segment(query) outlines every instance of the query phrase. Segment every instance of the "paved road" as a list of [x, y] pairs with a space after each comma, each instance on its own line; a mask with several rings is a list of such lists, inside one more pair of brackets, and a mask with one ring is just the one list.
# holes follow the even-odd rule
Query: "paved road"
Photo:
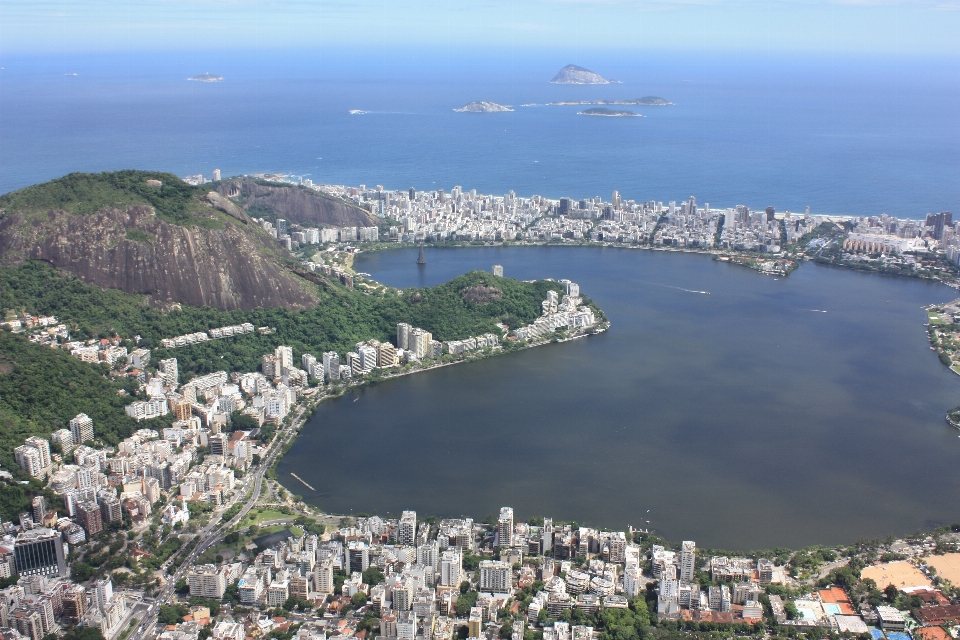
[[[304, 408], [300, 407], [290, 426], [278, 433], [267, 454], [253, 474], [252, 491], [238, 514], [227, 522], [220, 522], [219, 516], [242, 497], [239, 495], [221, 509], [215, 511], [209, 522], [196, 536], [201, 540], [184, 559], [175, 573], [167, 578], [166, 582], [154, 599], [154, 604], [127, 640], [139, 640], [150, 637], [156, 625], [160, 606], [175, 598], [174, 590], [177, 582], [186, 576], [188, 569], [202, 552], [219, 542], [223, 536], [246, 516], [256, 503], [261, 493], [265, 473], [280, 454], [287, 442], [294, 437], [303, 421]], [[176, 558], [176, 554], [168, 560], [168, 564]]]

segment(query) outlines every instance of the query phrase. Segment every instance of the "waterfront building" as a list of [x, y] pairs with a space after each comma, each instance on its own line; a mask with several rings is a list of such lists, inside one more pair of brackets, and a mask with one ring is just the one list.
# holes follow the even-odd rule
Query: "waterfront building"
[[[378, 352], [376, 347], [369, 344], [364, 344], [362, 343], [357, 345], [357, 352], [359, 355], [361, 373], [368, 373], [378, 366]], [[376, 345], [380, 345], [378, 341]]]
[[771, 583], [773, 579], [773, 575], [774, 563], [768, 559], [759, 559], [757, 562], [757, 567], [760, 583], [765, 585]]
[[399, 523], [397, 531], [397, 541], [400, 546], [413, 546], [415, 542], [417, 519], [416, 511], [403, 511]]
[[689, 582], [693, 580], [695, 569], [695, 554], [696, 546], [694, 541], [683, 541], [680, 555], [679, 578], [682, 581]]
[[323, 370], [327, 379], [332, 380], [340, 379], [340, 368], [341, 368], [339, 355], [333, 351], [322, 353]]
[[514, 518], [513, 509], [509, 507], [503, 507], [500, 511], [497, 530], [499, 546], [511, 547], [513, 543], [514, 525]]
[[409, 350], [409, 335], [412, 328], [408, 323], [399, 323], [397, 326], [397, 347], [404, 350]]
[[423, 359], [431, 356], [432, 352], [431, 345], [433, 338], [431, 333], [419, 328], [415, 328], [410, 331], [408, 339], [408, 344], [409, 350], [413, 352], [418, 359]]

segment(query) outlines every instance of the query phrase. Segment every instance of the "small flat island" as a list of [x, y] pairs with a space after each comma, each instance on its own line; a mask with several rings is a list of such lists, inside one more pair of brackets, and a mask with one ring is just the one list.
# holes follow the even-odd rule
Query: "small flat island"
[[642, 98], [623, 100], [595, 100], [573, 101], [560, 101], [547, 103], [551, 106], [590, 105], [627, 105], [650, 106], [661, 106], [672, 105], [673, 103], [659, 97], [653, 96], [647, 96]]
[[454, 109], [455, 112], [483, 113], [508, 112], [515, 111], [511, 107], [487, 101], [476, 101], [467, 104], [459, 108]]
[[609, 117], [642, 117], [642, 114], [630, 111], [609, 109], [609, 108], [597, 107], [578, 112], [578, 115]]
[[209, 73], [206, 73], [188, 78], [189, 81], [208, 82], [221, 82], [224, 77], [217, 75]]

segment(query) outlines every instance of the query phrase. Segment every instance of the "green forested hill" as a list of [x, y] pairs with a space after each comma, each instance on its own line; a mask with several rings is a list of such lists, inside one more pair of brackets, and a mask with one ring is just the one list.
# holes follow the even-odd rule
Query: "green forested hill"
[[[197, 214], [207, 218], [207, 213], [196, 199], [210, 190], [199, 186], [192, 186], [170, 173], [127, 170], [102, 174], [75, 173], [41, 184], [29, 187], [0, 196], [0, 208], [8, 214], [19, 212], [44, 212], [55, 209], [61, 209], [79, 214], [93, 214], [105, 207], [121, 208], [132, 205], [151, 205], [159, 217], [176, 224], [197, 224]], [[147, 184], [147, 180], [159, 181], [162, 186], [154, 187]]]
[[53, 431], [68, 427], [68, 421], [79, 413], [86, 413], [94, 420], [96, 437], [113, 445], [136, 430], [136, 422], [124, 413], [124, 406], [133, 399], [128, 395], [118, 395], [119, 390], [133, 391], [130, 383], [122, 384], [109, 380], [100, 366], [84, 363], [63, 351], [31, 343], [23, 336], [1, 331], [0, 336], [0, 467], [15, 474], [17, 482], [0, 484], [0, 516], [4, 521], [14, 518], [29, 507], [30, 498], [41, 492], [39, 483], [20, 484], [27, 479], [20, 474], [13, 455], [14, 448], [22, 444], [25, 438], [36, 435], [48, 438]]
[[[261, 356], [281, 344], [293, 346], [296, 358], [307, 351], [317, 356], [332, 349], [342, 354], [354, 348], [357, 342], [372, 339], [393, 341], [397, 323], [404, 322], [430, 330], [438, 341], [459, 339], [490, 332], [500, 335], [495, 325], [502, 321], [513, 327], [532, 322], [540, 313], [540, 305], [548, 290], [561, 290], [556, 282], [526, 283], [474, 271], [437, 287], [369, 294], [332, 285], [322, 292], [318, 305], [305, 311], [279, 308], [233, 311], [183, 306], [180, 310], [162, 311], [147, 305], [143, 297], [89, 285], [42, 262], [28, 261], [18, 266], [0, 268], [0, 309], [56, 316], [70, 328], [72, 339], [121, 336], [129, 349], [137, 348], [133, 336], [141, 336], [140, 346], [153, 349], [153, 359], [177, 357], [183, 382], [191, 373], [200, 374], [216, 370], [253, 371], [259, 368]], [[132, 396], [117, 394], [121, 388], [133, 393], [132, 382], [119, 383], [109, 378], [105, 367], [82, 362], [65, 351], [31, 343], [24, 336], [0, 330], [0, 466], [17, 472], [12, 450], [31, 434], [47, 437], [81, 411], [92, 417], [97, 437], [114, 444], [137, 428], [123, 409]], [[159, 339], [244, 322], [276, 329], [266, 336], [258, 333], [170, 350], [159, 349]], [[16, 482], [0, 487], [0, 518], [15, 517], [41, 488], [35, 483], [23, 485], [19, 473]]]
[[131, 382], [119, 383], [106, 378], [104, 367], [83, 362], [63, 351], [31, 343], [24, 336], [2, 331], [0, 335], [0, 444], [0, 462], [6, 469], [15, 466], [12, 450], [30, 435], [48, 436], [55, 430], [68, 427], [68, 421], [80, 413], [86, 413], [94, 420], [96, 436], [111, 444], [117, 443], [135, 429], [135, 421], [125, 414], [124, 407], [134, 398], [117, 393], [122, 390], [134, 392]]
[[[128, 340], [140, 334], [142, 346], [154, 349], [154, 359], [177, 356], [181, 371], [201, 373], [222, 369], [244, 371], [256, 370], [261, 356], [281, 344], [293, 346], [297, 355], [308, 352], [318, 356], [329, 349], [343, 353], [354, 348], [357, 342], [370, 339], [390, 340], [395, 336], [396, 324], [404, 321], [432, 332], [437, 340], [453, 340], [490, 332], [499, 333], [495, 326], [501, 320], [512, 326], [531, 322], [540, 314], [540, 304], [549, 289], [561, 290], [556, 282], [525, 283], [474, 271], [437, 287], [405, 290], [401, 296], [392, 291], [382, 295], [370, 295], [335, 286], [322, 293], [318, 306], [304, 310], [274, 308], [249, 311], [231, 311], [183, 306], [179, 311], [166, 312], [148, 306], [141, 297], [114, 290], [104, 291], [38, 262], [28, 262], [17, 267], [0, 268], [0, 308], [56, 315], [70, 327], [72, 338], [80, 339], [118, 335]], [[158, 348], [160, 339], [244, 322], [276, 328], [275, 333], [267, 335], [253, 334], [237, 338], [213, 341], [169, 351]], [[471, 287], [495, 287], [501, 296], [488, 302], [469, 302]]]

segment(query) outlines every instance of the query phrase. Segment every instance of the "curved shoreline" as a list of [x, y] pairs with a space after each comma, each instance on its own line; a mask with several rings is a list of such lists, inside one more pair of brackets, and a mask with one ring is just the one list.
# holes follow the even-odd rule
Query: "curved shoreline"
[[[610, 247], [653, 250], [678, 253], [695, 253], [717, 257], [726, 253], [716, 249], [668, 247], [645, 245], [626, 245], [622, 243], [596, 243], [592, 242], [576, 243], [509, 243], [505, 245], [499, 242], [490, 242], [479, 244], [461, 243], [441, 244], [435, 245], [437, 249], [470, 248], [478, 248], [490, 249], [502, 247], [525, 246], [548, 247], [587, 247], [606, 248]], [[445, 363], [441, 363], [431, 366], [398, 373], [375, 380], [366, 380], [350, 385], [337, 393], [320, 399], [317, 403], [332, 398], [342, 397], [349, 389], [362, 386], [383, 380], [405, 376], [410, 374], [450, 365], [502, 354], [501, 351]], [[358, 251], [358, 253], [378, 251], [392, 249], [413, 249], [416, 245], [395, 243], [385, 243], [369, 250]], [[311, 501], [306, 503], [313, 509], [324, 511], [320, 503]], [[960, 430], [960, 425], [954, 424], [947, 419], [948, 424]], [[899, 536], [906, 534], [906, 529], [895, 534]], [[344, 514], [344, 517], [352, 517], [352, 514]], [[746, 256], [758, 257], [751, 254], [742, 254]], [[577, 339], [582, 336], [568, 338]]]

